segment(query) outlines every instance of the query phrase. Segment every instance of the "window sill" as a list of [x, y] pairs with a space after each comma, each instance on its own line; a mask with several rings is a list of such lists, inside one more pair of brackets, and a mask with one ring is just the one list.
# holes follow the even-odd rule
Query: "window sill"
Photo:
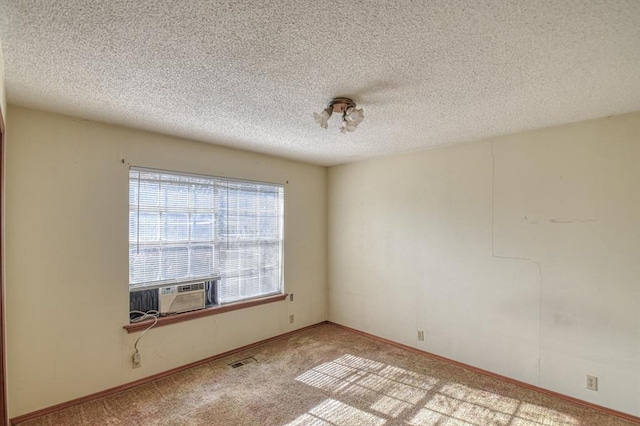
[[[233, 303], [226, 305], [207, 308], [195, 311], [181, 313], [163, 317], [159, 317], [157, 322], [154, 328], [210, 316], [270, 303], [281, 301], [287, 298], [287, 294], [278, 294], [278, 295], [261, 298], [248, 301]], [[153, 324], [153, 320], [148, 320], [137, 323], [134, 323], [123, 326], [127, 333], [131, 333], [145, 330], [149, 325]]]

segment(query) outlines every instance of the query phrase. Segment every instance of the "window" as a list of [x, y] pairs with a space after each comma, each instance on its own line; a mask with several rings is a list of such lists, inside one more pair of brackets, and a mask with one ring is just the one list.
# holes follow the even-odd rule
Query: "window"
[[131, 168], [129, 180], [129, 279], [130, 291], [144, 290], [199, 280], [214, 284], [215, 304], [221, 304], [282, 293], [283, 203], [284, 189], [282, 185], [242, 181], [137, 168]]

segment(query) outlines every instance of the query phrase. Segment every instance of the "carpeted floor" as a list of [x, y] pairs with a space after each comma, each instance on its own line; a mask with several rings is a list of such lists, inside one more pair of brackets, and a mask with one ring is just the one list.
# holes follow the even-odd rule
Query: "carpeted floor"
[[[249, 425], [440, 425], [490, 425], [529, 426], [552, 425], [575, 426], [589, 425], [606, 426], [630, 426], [636, 424], [561, 400], [371, 339], [330, 324], [315, 327], [222, 359], [113, 395], [89, 402], [22, 424], [27, 425]], [[233, 369], [227, 364], [252, 356], [256, 361]]]

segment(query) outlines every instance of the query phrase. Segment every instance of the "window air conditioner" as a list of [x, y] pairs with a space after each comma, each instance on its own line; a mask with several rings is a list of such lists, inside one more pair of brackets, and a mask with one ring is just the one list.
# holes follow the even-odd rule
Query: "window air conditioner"
[[161, 315], [183, 312], [205, 308], [205, 282], [196, 283], [163, 287], [159, 289], [159, 311]]

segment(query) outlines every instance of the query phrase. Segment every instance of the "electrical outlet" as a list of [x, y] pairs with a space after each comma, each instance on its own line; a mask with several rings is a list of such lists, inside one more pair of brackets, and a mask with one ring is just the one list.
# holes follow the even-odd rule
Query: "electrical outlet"
[[141, 357], [139, 352], [135, 352], [133, 355], [132, 362], [133, 362], [132, 367], [133, 368], [137, 368], [141, 367]]
[[597, 391], [598, 389], [598, 378], [595, 376], [587, 375], [586, 378], [586, 388], [590, 390]]
[[294, 323], [294, 314], [290, 314], [292, 315], [289, 315], [289, 323], [292, 324]]
[[417, 335], [418, 333], [418, 341], [424, 341], [424, 331], [422, 330], [418, 330]]
[[290, 301], [293, 301], [294, 300], [294, 296], [292, 292], [289, 296], [291, 297], [289, 297]]

